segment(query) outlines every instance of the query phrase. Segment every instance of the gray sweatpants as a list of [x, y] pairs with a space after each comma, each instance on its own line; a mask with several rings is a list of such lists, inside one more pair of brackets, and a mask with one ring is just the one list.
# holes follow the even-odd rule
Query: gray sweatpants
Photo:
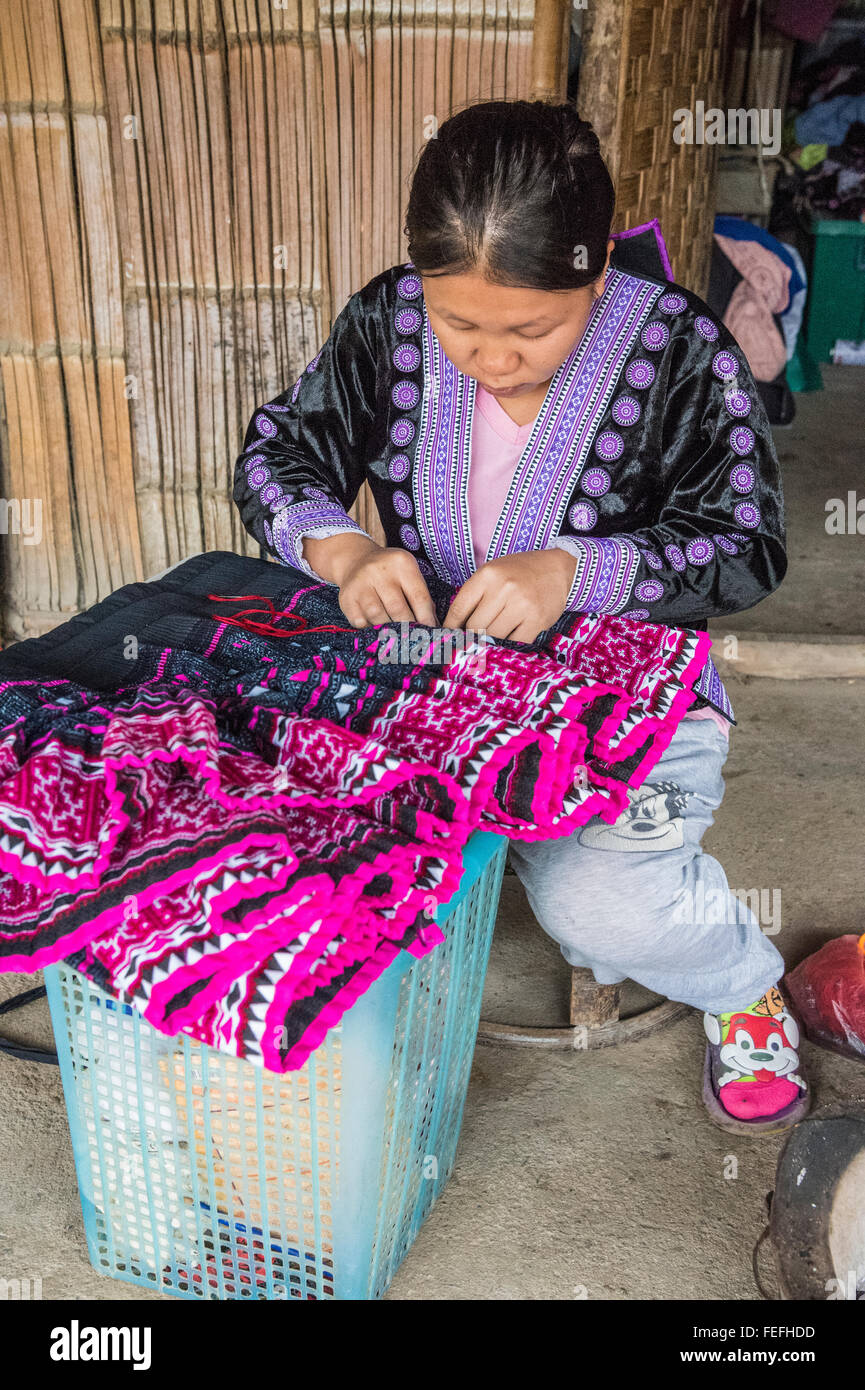
[[716, 1014], [754, 1003], [784, 972], [783, 958], [762, 929], [753, 911], [730, 891], [722, 866], [699, 845], [724, 794], [722, 770], [728, 751], [727, 739], [712, 719], [684, 720], [644, 786], [630, 792], [630, 805], [612, 827], [596, 817], [572, 835], [556, 841], [511, 842], [511, 859], [539, 923], [558, 944], [570, 965], [591, 967], [599, 983], [616, 983], [628, 977], [661, 995]]

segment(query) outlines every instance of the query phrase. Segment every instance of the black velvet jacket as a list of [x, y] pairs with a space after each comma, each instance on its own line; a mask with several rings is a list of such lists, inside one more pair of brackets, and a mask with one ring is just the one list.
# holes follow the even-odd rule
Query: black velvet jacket
[[[782, 485], [771, 431], [750, 370], [738, 344], [700, 298], [675, 283], [622, 269], [626, 248], [620, 244], [584, 335], [555, 374], [535, 422], [490, 545], [488, 558], [560, 544], [578, 559], [567, 607], [574, 611], [621, 613], [674, 626], [705, 628], [708, 619], [750, 608], [778, 586], [786, 570]], [[475, 569], [467, 497], [475, 381], [459, 372], [445, 355], [426, 316], [420, 279], [408, 263], [384, 271], [352, 296], [335, 321], [328, 340], [293, 385], [256, 410], [235, 467], [234, 496], [246, 528], [273, 557], [311, 573], [302, 556], [303, 537], [360, 528], [346, 514], [365, 478], [369, 481], [389, 544], [411, 550], [424, 573], [461, 585]], [[710, 662], [700, 691], [706, 701], [732, 718], [726, 694]]]

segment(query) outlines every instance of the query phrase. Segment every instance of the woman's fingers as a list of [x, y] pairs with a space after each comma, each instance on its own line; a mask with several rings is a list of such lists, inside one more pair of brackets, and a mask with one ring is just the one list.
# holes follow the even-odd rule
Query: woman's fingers
[[403, 584], [403, 589], [412, 611], [415, 620], [430, 627], [435, 627], [437, 623], [436, 615], [431, 596], [420, 572], [417, 568], [415, 575], [409, 577]]
[[483, 579], [478, 571], [459, 589], [452, 602], [444, 621], [444, 626], [453, 629], [458, 629], [464, 627], [467, 619], [483, 596], [484, 588]]

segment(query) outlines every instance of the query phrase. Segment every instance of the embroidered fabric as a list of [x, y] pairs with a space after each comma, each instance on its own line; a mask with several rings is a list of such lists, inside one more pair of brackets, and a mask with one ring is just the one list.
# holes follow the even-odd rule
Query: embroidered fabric
[[[180, 1032], [275, 1071], [294, 1070], [402, 948], [422, 956], [443, 939], [433, 912], [457, 887], [465, 839], [480, 825], [520, 840], [564, 836], [595, 814], [612, 823], [659, 758], [693, 699], [693, 686], [706, 660], [709, 636], [609, 615], [569, 615], [532, 647], [509, 642], [444, 646], [440, 628], [346, 629], [334, 590], [288, 568], [217, 552], [188, 562], [157, 583], [132, 585], [46, 636], [0, 652], [0, 969], [32, 971], [64, 957], [167, 1034]], [[445, 612], [454, 588], [432, 583], [438, 613]], [[121, 642], [134, 636], [139, 648], [134, 663], [120, 658]]]

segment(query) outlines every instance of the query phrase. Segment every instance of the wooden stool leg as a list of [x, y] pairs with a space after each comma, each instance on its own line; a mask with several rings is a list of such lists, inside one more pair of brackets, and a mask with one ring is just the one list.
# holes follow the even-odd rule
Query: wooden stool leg
[[620, 992], [619, 985], [598, 985], [590, 968], [572, 967], [570, 1002], [570, 1023], [572, 1027], [580, 1026], [594, 1028], [619, 1019]]

